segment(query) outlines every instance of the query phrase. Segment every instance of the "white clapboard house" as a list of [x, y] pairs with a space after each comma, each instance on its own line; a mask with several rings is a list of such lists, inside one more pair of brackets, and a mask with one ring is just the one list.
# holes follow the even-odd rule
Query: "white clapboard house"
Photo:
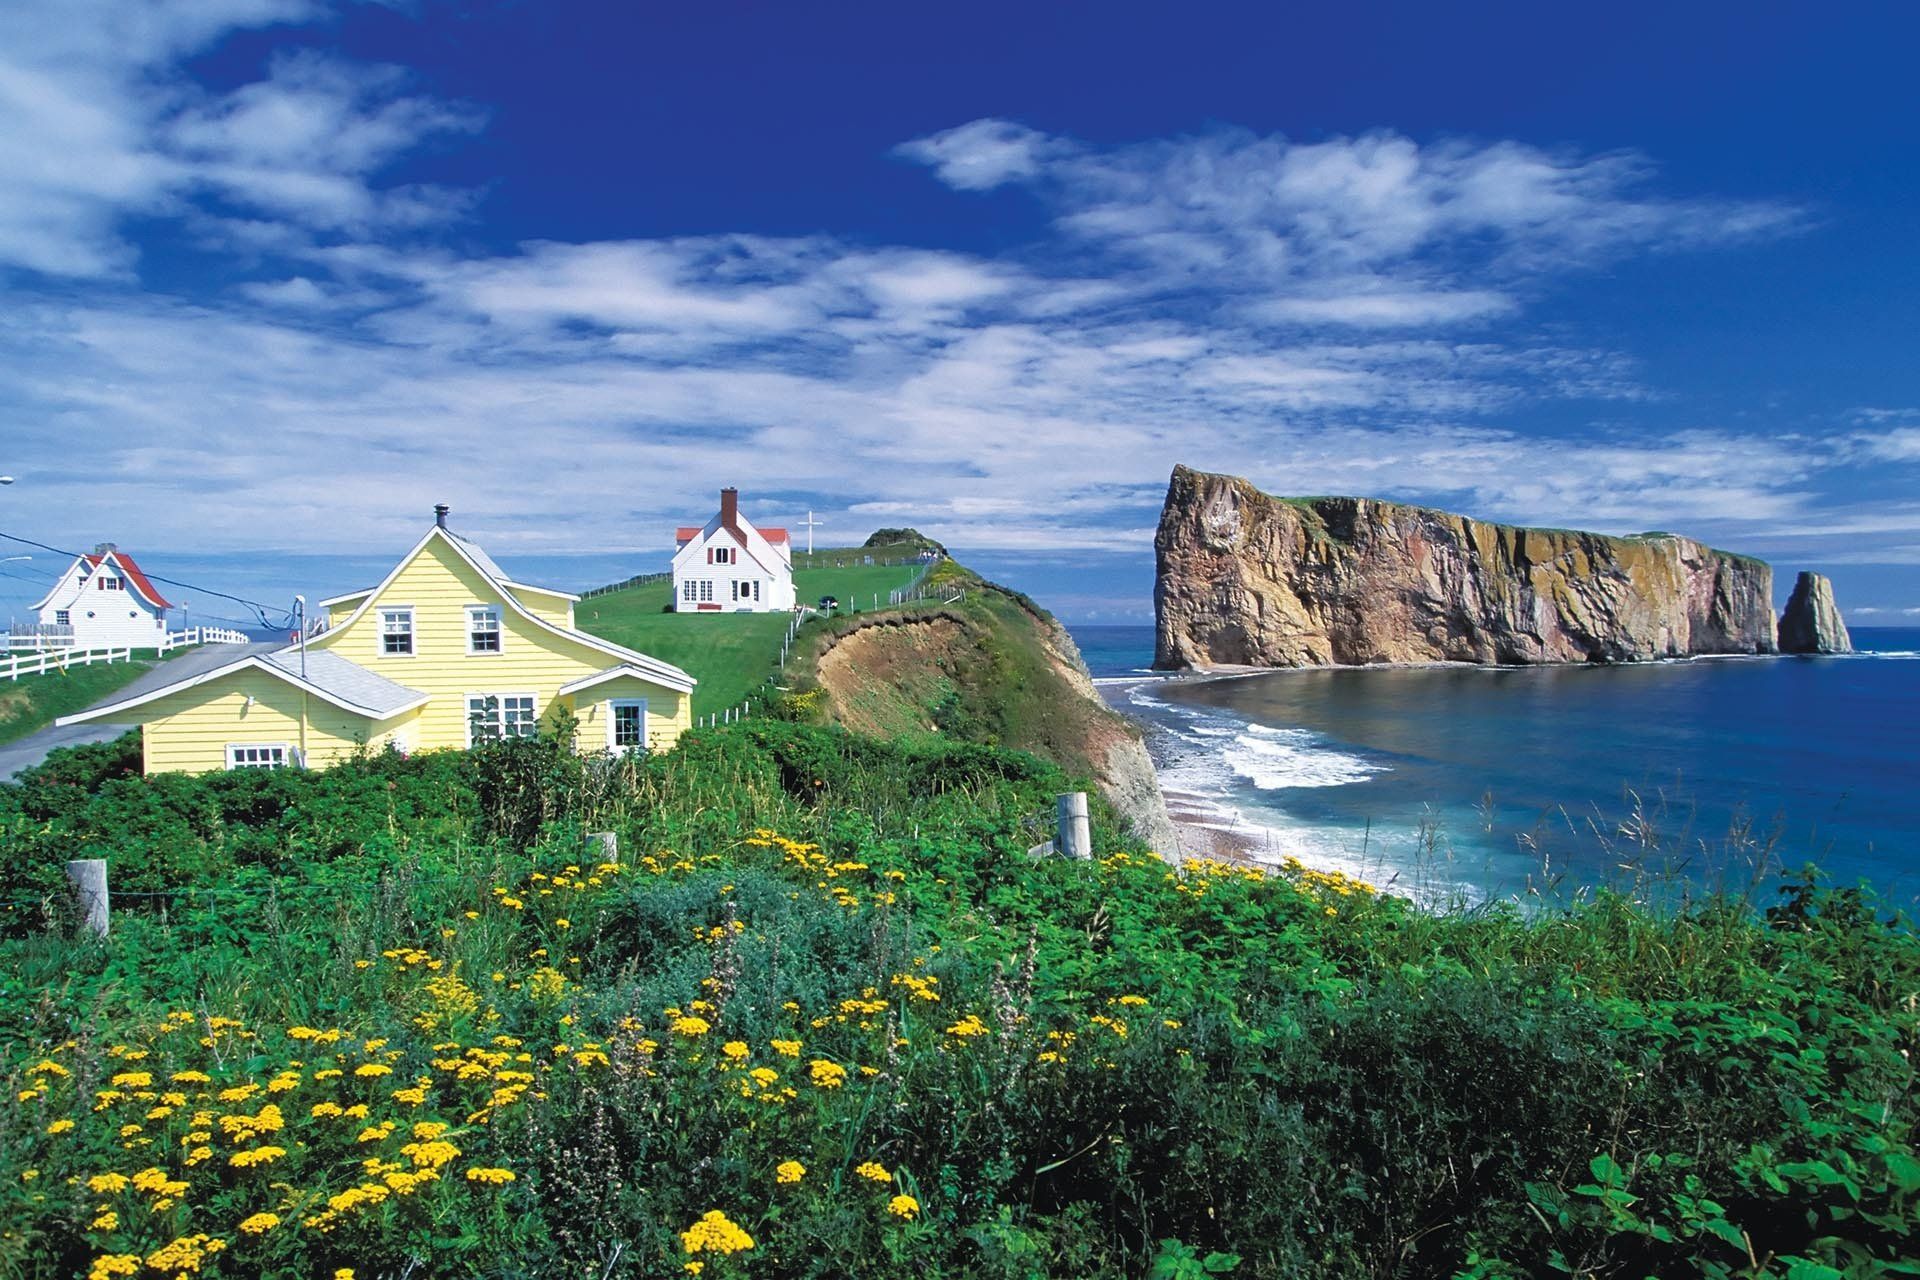
[[757, 529], [740, 514], [736, 488], [722, 489], [720, 510], [703, 526], [682, 526], [676, 530], [677, 550], [672, 563], [674, 609], [680, 612], [759, 612], [790, 611], [796, 604], [789, 536], [784, 528]]
[[39, 626], [34, 629], [38, 647], [107, 648], [111, 647], [158, 648], [167, 635], [167, 611], [175, 606], [165, 599], [131, 556], [106, 543], [95, 553], [77, 556], [46, 596], [35, 604]]

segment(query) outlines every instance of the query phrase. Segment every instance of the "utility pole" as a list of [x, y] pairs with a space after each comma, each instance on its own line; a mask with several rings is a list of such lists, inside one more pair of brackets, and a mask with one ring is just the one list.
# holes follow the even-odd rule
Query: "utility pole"
[[306, 659], [306, 634], [305, 599], [303, 595], [295, 595], [295, 614], [301, 678], [300, 757], [300, 768], [306, 768], [308, 705]]
[[804, 523], [808, 533], [808, 541], [807, 552], [810, 557], [814, 552], [813, 536], [813, 530], [816, 525], [825, 523], [814, 518], [813, 510], [809, 509], [807, 519]]

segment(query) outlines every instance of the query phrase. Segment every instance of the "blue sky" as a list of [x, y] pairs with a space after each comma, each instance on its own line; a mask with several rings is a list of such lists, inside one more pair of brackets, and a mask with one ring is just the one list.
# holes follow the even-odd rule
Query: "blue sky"
[[[1149, 619], [1153, 522], [1174, 463], [1244, 474], [1276, 493], [1361, 493], [1443, 505], [1489, 518], [1613, 531], [1668, 528], [1772, 559], [1779, 570], [1825, 569], [1856, 625], [1920, 621], [1920, 244], [1913, 235], [1920, 129], [1906, 86], [1920, 20], [1907, 11], [1775, 5], [1612, 6], [1602, 15], [1555, 6], [877, 5], [354, 4], [313, 0], [78, 1], [0, 8], [0, 467], [0, 530], [67, 547], [114, 539], [156, 571], [269, 602], [365, 586], [420, 532], [436, 499], [519, 575], [577, 589], [665, 564], [674, 525], [701, 519], [728, 482], [762, 524], [822, 513], [822, 540], [911, 523], [1075, 621]], [[57, 562], [0, 562], [0, 615], [23, 611]], [[235, 610], [185, 592], [200, 617]]]

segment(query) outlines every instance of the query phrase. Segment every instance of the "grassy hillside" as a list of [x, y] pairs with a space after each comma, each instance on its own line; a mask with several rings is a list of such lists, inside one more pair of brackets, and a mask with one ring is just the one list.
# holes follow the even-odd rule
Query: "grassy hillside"
[[827, 718], [856, 731], [885, 737], [933, 731], [956, 739], [1034, 752], [1087, 777], [1104, 768], [1103, 745], [1125, 726], [1096, 699], [1070, 653], [1071, 643], [1055, 621], [1026, 598], [988, 583], [950, 559], [937, 566], [926, 583], [936, 597], [911, 608], [873, 617], [826, 618], [810, 625], [799, 635], [786, 679], [798, 694], [813, 690]]
[[[671, 600], [671, 583], [655, 582], [580, 600], [574, 615], [580, 629], [680, 666], [700, 680], [693, 702], [698, 715], [731, 708], [758, 690], [773, 673], [780, 642], [790, 619], [786, 614], [707, 614], [666, 612]], [[916, 570], [909, 566], [854, 566], [796, 570], [795, 582], [799, 600], [810, 605], [826, 594], [839, 598], [843, 609], [870, 609], [875, 599], [885, 606], [889, 592], [903, 586]], [[869, 553], [848, 548], [836, 554], [853, 561]], [[823, 558], [837, 553], [823, 550], [815, 553]]]
[[[717, 1278], [1327, 1277], [1336, 1280], [1574, 1277], [1824, 1280], [1910, 1275], [1916, 1250], [1920, 939], [1862, 894], [1795, 876], [1763, 904], [1714, 898], [1663, 909], [1610, 894], [1558, 908], [1430, 914], [1337, 875], [1158, 863], [1097, 825], [1095, 862], [1029, 861], [1019, 822], [1065, 781], [1035, 756], [922, 736], [895, 741], [767, 720], [693, 734], [664, 758], [588, 761], [540, 740], [355, 762], [328, 771], [141, 778], [129, 743], [66, 753], [0, 798], [0, 1274], [26, 1277], [241, 1276]], [[121, 897], [105, 944], [74, 936], [58, 865], [76, 853], [108, 857]], [[621, 862], [593, 863], [582, 831], [617, 832]]]
[[79, 711], [124, 687], [154, 665], [152, 659], [73, 667], [67, 670], [22, 676], [15, 680], [0, 680], [0, 744], [15, 741], [51, 724], [57, 717]]

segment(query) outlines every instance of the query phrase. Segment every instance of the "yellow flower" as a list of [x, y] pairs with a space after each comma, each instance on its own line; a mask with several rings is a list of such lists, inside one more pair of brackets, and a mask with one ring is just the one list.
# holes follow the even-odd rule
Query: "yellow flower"
[[268, 1212], [261, 1212], [244, 1219], [238, 1226], [238, 1230], [245, 1234], [259, 1235], [271, 1230], [280, 1225], [281, 1219], [275, 1214]]
[[510, 1170], [503, 1168], [474, 1167], [466, 1170], [466, 1177], [469, 1181], [491, 1185], [503, 1185], [516, 1180], [516, 1175]]
[[49, 1123], [45, 1131], [49, 1135], [55, 1135], [70, 1131], [75, 1128], [75, 1123], [72, 1119], [62, 1118]]
[[673, 1019], [669, 1027], [674, 1033], [692, 1038], [706, 1035], [711, 1029], [711, 1024], [706, 1020], [697, 1016], [683, 1015]]
[[96, 1194], [113, 1194], [124, 1190], [129, 1184], [129, 1180], [125, 1175], [115, 1172], [91, 1176], [87, 1181], [88, 1188]]
[[716, 1209], [708, 1212], [690, 1228], [681, 1233], [684, 1251], [690, 1255], [706, 1252], [728, 1255], [755, 1248], [755, 1242], [746, 1232], [728, 1219], [722, 1211]]
[[559, 917], [554, 920], [555, 926], [563, 930], [570, 928], [570, 920], [563, 917]]
[[920, 1205], [913, 1197], [903, 1194], [898, 1194], [891, 1198], [888, 1207], [889, 1213], [904, 1220], [911, 1220], [917, 1216], [920, 1211]]
[[866, 1161], [856, 1167], [855, 1172], [857, 1176], [879, 1183], [890, 1183], [893, 1177], [886, 1168], [877, 1162], [873, 1161]]
[[123, 1254], [121, 1255], [104, 1255], [95, 1259], [89, 1270], [89, 1280], [110, 1280], [111, 1277], [135, 1275], [139, 1269], [142, 1261], [138, 1254]]
[[736, 1061], [746, 1058], [750, 1053], [749, 1047], [745, 1042], [736, 1040], [725, 1043], [722, 1047], [723, 1054], [728, 1058]]
[[255, 1149], [238, 1152], [229, 1158], [229, 1165], [238, 1168], [246, 1168], [269, 1164], [286, 1154], [286, 1149], [278, 1146], [265, 1146]]
[[810, 1065], [810, 1077], [814, 1085], [823, 1089], [832, 1089], [841, 1087], [845, 1081], [847, 1073], [844, 1067], [823, 1059], [814, 1059]]
[[353, 1075], [360, 1077], [376, 1077], [391, 1074], [392, 1068], [384, 1064], [374, 1063], [365, 1063], [355, 1068]]
[[337, 1268], [334, 1273], [333, 1280], [355, 1280], [355, 1274], [353, 1269], [348, 1267]]
[[776, 1179], [779, 1184], [796, 1184], [800, 1182], [806, 1173], [806, 1167], [798, 1161], [788, 1160], [776, 1166]]
[[118, 1215], [115, 1211], [109, 1210], [102, 1213], [90, 1223], [90, 1229], [97, 1231], [115, 1231], [118, 1226]]
[[788, 1040], [776, 1039], [770, 1042], [774, 1050], [782, 1056], [790, 1058], [798, 1058], [802, 1045], [800, 1040]]

